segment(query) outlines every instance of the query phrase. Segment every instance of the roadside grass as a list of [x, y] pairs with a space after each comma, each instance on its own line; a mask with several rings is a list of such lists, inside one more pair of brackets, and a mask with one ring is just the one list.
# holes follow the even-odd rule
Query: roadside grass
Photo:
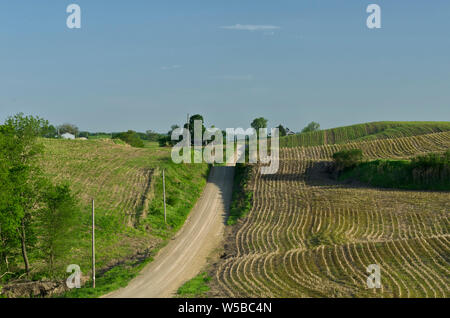
[[248, 183], [251, 177], [251, 173], [252, 167], [249, 165], [237, 163], [235, 168], [235, 172], [233, 188], [232, 199], [229, 216], [227, 222], [228, 225], [232, 225], [236, 223], [238, 219], [245, 217], [252, 207], [253, 201], [253, 192], [248, 189]]
[[178, 297], [195, 298], [199, 298], [206, 297], [206, 293], [210, 290], [209, 283], [211, 279], [207, 272], [202, 272], [184, 284], [178, 289], [177, 294]]
[[138, 275], [141, 270], [150, 262], [154, 259], [150, 257], [143, 260], [130, 261], [126, 261], [122, 264], [115, 266], [103, 274], [96, 277], [96, 288], [92, 288], [92, 280], [89, 280], [81, 289], [73, 289], [61, 295], [54, 296], [57, 298], [96, 298], [121, 288], [126, 287], [129, 282]]

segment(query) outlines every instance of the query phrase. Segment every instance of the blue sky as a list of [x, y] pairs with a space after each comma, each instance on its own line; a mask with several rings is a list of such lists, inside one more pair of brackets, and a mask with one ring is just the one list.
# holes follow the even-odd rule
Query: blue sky
[[[147, 130], [167, 131], [170, 125], [183, 122], [187, 114], [202, 113], [208, 125], [220, 127], [248, 127], [253, 117], [268, 117], [270, 126], [282, 124], [296, 131], [311, 121], [318, 121], [323, 128], [380, 120], [450, 120], [450, 2], [445, 0], [425, 1], [367, 1], [355, 0], [301, 1], [231, 0], [215, 1], [81, 0], [64, 1], [60, 0], [20, 1], [0, 0], [0, 120], [18, 112], [42, 116], [55, 124], [74, 123], [84, 130], [96, 131]], [[370, 30], [366, 27], [366, 7], [371, 3], [380, 4], [382, 11], [382, 29]], [[72, 31], [66, 27], [66, 7], [72, 3], [80, 5], [82, 12], [82, 29]]]

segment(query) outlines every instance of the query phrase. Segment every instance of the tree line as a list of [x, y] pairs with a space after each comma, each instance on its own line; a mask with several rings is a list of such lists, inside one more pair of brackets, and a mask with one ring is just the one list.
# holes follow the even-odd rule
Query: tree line
[[[188, 118], [190, 122], [186, 122], [183, 126], [183, 128], [188, 129], [191, 137], [191, 142], [193, 145], [194, 139], [194, 121], [199, 119], [202, 123], [202, 133], [204, 133], [206, 129], [204, 122], [204, 118], [201, 114], [196, 114]], [[173, 124], [167, 134], [162, 134], [158, 139], [159, 144], [161, 147], [168, 146], [172, 146], [176, 144], [179, 140], [172, 140], [171, 137], [174, 130], [180, 128], [180, 126], [176, 124]], [[262, 128], [267, 128], [268, 123], [268, 119], [262, 117], [258, 117], [253, 120], [250, 125], [253, 128], [258, 132]], [[316, 122], [310, 122], [306, 127], [302, 129], [301, 133], [311, 132], [320, 130], [320, 124]], [[288, 132], [294, 133], [290, 129], [280, 124], [275, 128], [279, 128], [279, 137], [287, 136]], [[226, 132], [222, 130], [223, 136], [225, 141]], [[213, 129], [214, 125], [211, 126]]]

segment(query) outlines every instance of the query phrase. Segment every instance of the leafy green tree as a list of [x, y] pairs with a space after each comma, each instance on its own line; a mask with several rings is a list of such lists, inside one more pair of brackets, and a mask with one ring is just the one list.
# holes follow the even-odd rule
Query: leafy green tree
[[171, 137], [174, 130], [180, 128], [180, 126], [175, 124], [171, 126], [171, 128], [166, 137], [166, 143], [167, 143], [172, 146], [175, 145], [178, 141], [176, 140], [172, 140]]
[[[8, 198], [0, 204], [2, 216], [0, 220], [2, 229], [2, 236], [8, 235], [7, 243], [12, 247], [19, 239], [26, 273], [29, 274], [30, 270], [30, 265], [28, 257], [28, 247], [34, 245], [36, 241], [36, 236], [32, 222], [33, 220], [33, 215], [37, 209], [42, 193], [43, 178], [41, 172], [36, 163], [37, 157], [42, 151], [42, 145], [38, 143], [38, 138], [48, 126], [48, 122], [38, 117], [26, 116], [20, 113], [7, 119], [4, 125], [0, 127], [1, 141], [2, 145], [0, 153], [2, 165], [2, 183], [7, 184]], [[7, 250], [8, 249], [3, 249], [3, 253]]]
[[41, 134], [42, 137], [49, 138], [53, 138], [57, 137], [57, 130], [53, 125], [49, 125], [48, 127], [43, 128], [43, 130]]
[[78, 136], [79, 130], [77, 126], [69, 123], [65, 123], [65, 124], [59, 126], [59, 133], [60, 135], [65, 133], [69, 133], [75, 135], [73, 136]]
[[43, 196], [43, 206], [38, 213], [38, 221], [39, 235], [42, 240], [41, 247], [49, 268], [50, 273], [54, 276], [55, 264], [56, 259], [60, 258], [66, 255], [70, 252], [70, 244], [73, 240], [73, 233], [77, 223], [77, 218], [80, 214], [76, 198], [71, 191], [69, 185], [53, 185], [49, 184]]
[[132, 130], [128, 130], [127, 132], [122, 132], [114, 135], [112, 139], [120, 139], [122, 140], [133, 147], [142, 148], [144, 147], [144, 142], [141, 140], [136, 132]]
[[83, 138], [89, 138], [89, 132], [85, 131], [81, 131], [83, 132], [79, 132], [78, 137]]
[[154, 130], [148, 130], [146, 131], [147, 139], [148, 140], [154, 142], [159, 141], [159, 139], [161, 136], [162, 135], [158, 133], [153, 131]]
[[[196, 115], [192, 115], [189, 120], [189, 127], [191, 142], [192, 146], [194, 143], [194, 125], [196, 120], [200, 120], [202, 123], [202, 137], [206, 129], [206, 128], [204, 124], [204, 120], [203, 116], [199, 114], [194, 114]], [[187, 124], [186, 125], [185, 123], [184, 128], [187, 128]]]
[[257, 133], [259, 133], [259, 129], [262, 128], [267, 128], [267, 126], [268, 120], [262, 117], [260, 117], [255, 119], [254, 119], [251, 124], [251, 127], [255, 129]]
[[314, 122], [309, 123], [305, 128], [303, 128], [301, 132], [304, 133], [308, 132], [312, 132], [320, 130], [320, 124], [316, 122], [312, 121]]
[[168, 145], [166, 144], [173, 145], [178, 141], [172, 141], [171, 138], [172, 133], [175, 129], [179, 128], [179, 126], [175, 124], [176, 125], [172, 125], [170, 130], [169, 130], [167, 134], [163, 134], [159, 135], [158, 142], [160, 147], [164, 147]]
[[277, 127], [279, 130], [279, 136], [282, 137], [287, 135], [286, 129], [281, 124], [278, 126]]
[[11, 199], [13, 196], [12, 189], [12, 185], [9, 178], [10, 163], [6, 159], [5, 149], [8, 141], [2, 132], [0, 134], [0, 212], [0, 270], [10, 272], [9, 260], [8, 260], [14, 250], [17, 246], [18, 238], [16, 230], [19, 227], [20, 219], [16, 213], [12, 213], [9, 208], [12, 204]]
[[335, 167], [337, 172], [339, 172], [346, 169], [354, 167], [359, 163], [360, 163], [363, 157], [361, 149], [351, 149], [349, 150], [344, 150], [337, 152], [333, 154], [333, 159], [335, 163]]

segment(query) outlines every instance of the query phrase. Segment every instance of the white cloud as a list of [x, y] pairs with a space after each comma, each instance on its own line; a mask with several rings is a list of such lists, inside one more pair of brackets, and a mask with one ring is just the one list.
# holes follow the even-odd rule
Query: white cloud
[[161, 70], [172, 70], [177, 69], [182, 67], [179, 65], [168, 65], [170, 66], [165, 66], [161, 67]]
[[220, 28], [224, 29], [235, 30], [256, 31], [263, 31], [276, 30], [281, 28], [279, 26], [269, 25], [250, 25], [234, 24], [236, 25], [228, 26], [223, 26]]

